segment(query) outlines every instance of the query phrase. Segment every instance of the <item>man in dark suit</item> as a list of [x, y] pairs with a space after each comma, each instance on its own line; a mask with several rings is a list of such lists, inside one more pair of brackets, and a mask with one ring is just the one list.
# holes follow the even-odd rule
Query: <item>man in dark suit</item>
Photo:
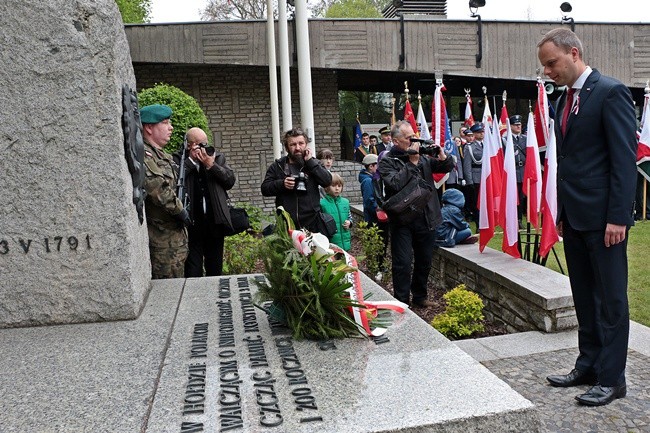
[[566, 85], [568, 89], [558, 102], [555, 126], [558, 160], [558, 232], [564, 239], [564, 247], [579, 328], [578, 335], [579, 353], [574, 369], [566, 375], [553, 375], [546, 378], [552, 386], [565, 387], [588, 384], [595, 385], [575, 399], [581, 404], [593, 406], [605, 405], [626, 395], [625, 371], [629, 330], [629, 313], [627, 295], [627, 233], [633, 222], [636, 142], [635, 133], [636, 124], [631, 93], [622, 83], [593, 70], [584, 62], [582, 44], [576, 35], [568, 29], [560, 28], [548, 32], [538, 44], [538, 56], [545, 74], [560, 86]]
[[[203, 276], [205, 271], [205, 276], [221, 276], [223, 269], [223, 255], [225, 231], [226, 226], [232, 226], [228, 204], [228, 196], [226, 191], [231, 189], [234, 185], [236, 180], [234, 171], [227, 165], [225, 155], [209, 145], [206, 133], [197, 126], [188, 130], [186, 134], [185, 185], [189, 203], [189, 212], [193, 223], [188, 228], [188, 236], [189, 252], [184, 266], [186, 278]], [[175, 162], [180, 165], [182, 154], [180, 150], [174, 154]]]

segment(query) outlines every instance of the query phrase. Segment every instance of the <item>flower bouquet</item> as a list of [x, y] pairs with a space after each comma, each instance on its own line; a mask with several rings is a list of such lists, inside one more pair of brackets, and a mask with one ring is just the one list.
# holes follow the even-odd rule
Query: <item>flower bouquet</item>
[[279, 209], [274, 233], [265, 239], [262, 255], [268, 281], [257, 282], [259, 289], [256, 296], [257, 303], [271, 301], [271, 305], [264, 308], [271, 317], [283, 323], [291, 329], [294, 338], [319, 340], [364, 335], [382, 335], [389, 322], [378, 316], [378, 310], [386, 308], [402, 312], [408, 307], [399, 301], [384, 302], [380, 304], [366, 302], [362, 292], [355, 258], [329, 242], [324, 235], [296, 229], [287, 211]]

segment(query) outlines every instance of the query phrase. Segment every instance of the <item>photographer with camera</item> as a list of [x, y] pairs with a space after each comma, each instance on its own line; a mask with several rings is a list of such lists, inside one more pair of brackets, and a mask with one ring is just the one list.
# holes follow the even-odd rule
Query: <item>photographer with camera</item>
[[[415, 182], [422, 188], [430, 190], [429, 199], [419, 208], [408, 210], [415, 215], [407, 221], [402, 220], [399, 215], [389, 216], [391, 238], [392, 272], [394, 295], [400, 302], [408, 303], [412, 292], [412, 305], [424, 308], [434, 305], [427, 299], [427, 282], [432, 260], [436, 226], [442, 222], [440, 206], [434, 184], [433, 173], [447, 173], [454, 168], [454, 160], [448, 157], [444, 150], [429, 141], [415, 139], [416, 134], [409, 123], [405, 121], [399, 121], [392, 127], [393, 147], [379, 163], [379, 172], [384, 185], [386, 195], [384, 203], [396, 194]], [[413, 271], [411, 276], [411, 264], [414, 259]]]
[[306, 133], [300, 128], [296, 127], [284, 133], [282, 140], [287, 155], [275, 160], [268, 168], [260, 189], [264, 197], [275, 196], [275, 208], [281, 206], [289, 213], [297, 228], [304, 228], [314, 232], [321, 232], [318, 219], [320, 212], [320, 199], [319, 186], [327, 187], [331, 184], [332, 176], [319, 160], [313, 156], [307, 145], [309, 139]]
[[[185, 137], [185, 152], [180, 151], [174, 154], [174, 160], [185, 168], [184, 185], [185, 197], [179, 197], [188, 208], [192, 223], [188, 228], [189, 253], [184, 265], [185, 277], [202, 277], [205, 269], [205, 276], [217, 276], [222, 275], [224, 239], [224, 231], [226, 226], [232, 227], [226, 191], [231, 189], [236, 182], [234, 171], [227, 165], [225, 155], [208, 144], [207, 135], [202, 129], [196, 127], [188, 130]], [[186, 158], [182, 162], [183, 154]]]

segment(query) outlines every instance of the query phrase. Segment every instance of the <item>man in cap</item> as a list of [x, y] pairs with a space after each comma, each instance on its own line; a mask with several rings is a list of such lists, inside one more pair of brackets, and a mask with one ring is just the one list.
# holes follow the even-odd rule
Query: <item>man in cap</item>
[[[378, 144], [378, 155], [385, 150], [390, 150], [393, 145], [391, 135], [391, 131], [390, 126], [383, 126], [379, 131], [380, 135], [381, 143]], [[379, 147], [383, 146], [383, 148]]]
[[[509, 117], [514, 148], [517, 188], [519, 197], [518, 218], [520, 228], [522, 228], [522, 217], [523, 213], [526, 208], [526, 197], [523, 193], [523, 184], [524, 171], [526, 160], [527, 135], [522, 134], [522, 116], [517, 114]], [[504, 152], [505, 150], [505, 137], [504, 135], [503, 140]]]
[[177, 167], [171, 156], [163, 151], [170, 139], [173, 129], [170, 119], [172, 112], [169, 106], [156, 104], [143, 107], [140, 111], [145, 151], [144, 161], [145, 165], [145, 177], [144, 188], [147, 194], [145, 201], [145, 207], [149, 239], [149, 245], [153, 279], [170, 278], [184, 277], [184, 263], [188, 253], [186, 225], [190, 223], [189, 214], [176, 194], [177, 180]]
[[484, 126], [482, 122], [476, 122], [469, 130], [473, 135], [473, 141], [466, 143], [464, 152], [463, 167], [464, 178], [467, 184], [468, 190], [468, 199], [466, 203], [470, 214], [469, 218], [478, 224], [478, 218], [477, 199], [479, 195], [483, 157]]
[[[205, 276], [222, 276], [224, 239], [226, 227], [232, 228], [227, 193], [235, 184], [235, 173], [227, 164], [225, 155], [209, 145], [206, 133], [201, 128], [195, 127], [188, 130], [185, 137], [186, 152], [185, 165], [185, 188], [188, 198], [190, 215], [193, 223], [188, 229], [189, 254], [185, 263], [185, 277], [202, 277], [205, 269]], [[180, 165], [182, 156], [182, 149], [173, 155], [175, 162]]]
[[301, 128], [296, 127], [284, 133], [282, 140], [287, 155], [275, 160], [268, 168], [261, 186], [262, 195], [266, 197], [275, 196], [275, 207], [282, 207], [288, 212], [297, 228], [305, 228], [313, 232], [322, 232], [319, 224], [320, 202], [319, 186], [328, 187], [332, 181], [332, 175], [317, 158], [314, 158], [308, 146], [309, 139], [307, 135]]

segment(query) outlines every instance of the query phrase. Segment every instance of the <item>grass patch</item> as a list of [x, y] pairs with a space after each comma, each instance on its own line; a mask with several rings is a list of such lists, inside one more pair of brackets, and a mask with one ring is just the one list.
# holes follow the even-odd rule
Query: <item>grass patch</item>
[[[650, 220], [636, 222], [629, 232], [628, 249], [628, 264], [629, 272], [628, 293], [631, 319], [646, 326], [650, 326], [650, 267], [648, 263], [648, 245], [650, 245]], [[568, 274], [562, 243], [557, 243], [554, 248], [565, 274]], [[488, 244], [490, 248], [501, 251], [502, 233], [498, 232]], [[560, 273], [560, 269], [552, 251], [550, 252], [546, 267]], [[472, 228], [476, 229], [474, 223]]]

